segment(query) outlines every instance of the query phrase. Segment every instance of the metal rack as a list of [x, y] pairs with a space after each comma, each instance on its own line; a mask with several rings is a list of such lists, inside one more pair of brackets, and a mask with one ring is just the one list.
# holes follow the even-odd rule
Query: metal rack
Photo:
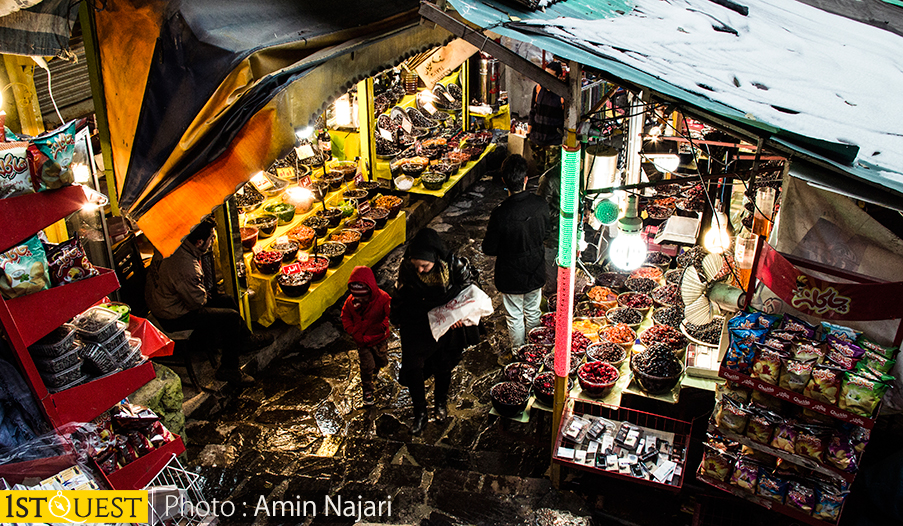
[[172, 516], [162, 516], [154, 505], [149, 505], [148, 523], [152, 526], [167, 524], [176, 524], [183, 526], [210, 524], [218, 517], [206, 505], [206, 501], [201, 490], [202, 477], [185, 469], [181, 464], [176, 455], [172, 455], [168, 463], [144, 489], [150, 491], [154, 488], [174, 488], [180, 490], [180, 503], [178, 512]]

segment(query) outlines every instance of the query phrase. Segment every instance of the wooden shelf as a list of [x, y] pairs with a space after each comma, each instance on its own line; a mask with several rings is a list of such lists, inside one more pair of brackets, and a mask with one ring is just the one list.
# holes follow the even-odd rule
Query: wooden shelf
[[5, 251], [50, 225], [78, 210], [86, 203], [86, 196], [81, 186], [73, 185], [58, 189], [13, 197], [0, 200], [0, 215], [4, 220], [4, 227], [0, 232], [0, 252]]
[[726, 368], [722, 365], [719, 371], [719, 376], [726, 379], [775, 397], [781, 400], [788, 401], [801, 407], [809, 409], [830, 417], [869, 429], [874, 428], [875, 420], [846, 411], [837, 406], [811, 399], [802, 395], [762, 381]]
[[835, 526], [836, 523], [822, 520], [806, 514], [800, 509], [782, 504], [778, 502], [749, 492], [737, 487], [721, 481], [707, 477], [697, 471], [696, 476], [698, 480], [704, 483], [743, 499], [801, 522], [815, 526]]

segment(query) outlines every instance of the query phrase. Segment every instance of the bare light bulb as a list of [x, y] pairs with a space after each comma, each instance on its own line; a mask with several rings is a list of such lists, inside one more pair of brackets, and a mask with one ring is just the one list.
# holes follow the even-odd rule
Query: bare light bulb
[[715, 254], [721, 254], [730, 248], [731, 242], [730, 236], [726, 228], [727, 222], [727, 218], [723, 212], [716, 212], [713, 216], [710, 228], [706, 233], [703, 240], [703, 247], [709, 252]]
[[609, 256], [613, 265], [622, 270], [633, 270], [640, 267], [646, 259], [648, 249], [642, 237], [638, 234], [630, 234], [621, 232], [611, 243], [609, 249]]
[[71, 167], [75, 183], [84, 184], [89, 183], [91, 179], [91, 173], [89, 168], [87, 165], [80, 163], [73, 163]]

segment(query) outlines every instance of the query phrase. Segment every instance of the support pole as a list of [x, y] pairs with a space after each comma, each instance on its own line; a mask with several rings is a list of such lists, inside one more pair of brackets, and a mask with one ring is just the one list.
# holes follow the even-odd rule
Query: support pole
[[369, 77], [357, 84], [360, 152], [362, 164], [366, 173], [367, 179], [371, 181], [375, 180], [375, 165], [376, 159], [375, 155], [374, 124], [374, 111], [373, 78]]

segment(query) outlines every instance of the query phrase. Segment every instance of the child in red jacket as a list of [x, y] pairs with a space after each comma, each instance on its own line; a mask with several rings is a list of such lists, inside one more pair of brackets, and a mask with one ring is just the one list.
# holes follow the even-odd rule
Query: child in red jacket
[[359, 361], [364, 405], [374, 405], [374, 378], [377, 371], [388, 363], [388, 339], [390, 335], [389, 315], [391, 302], [389, 294], [378, 287], [372, 269], [365, 266], [357, 266], [353, 270], [348, 283], [350, 294], [343, 305], [341, 317], [344, 329], [350, 334], [358, 346]]

